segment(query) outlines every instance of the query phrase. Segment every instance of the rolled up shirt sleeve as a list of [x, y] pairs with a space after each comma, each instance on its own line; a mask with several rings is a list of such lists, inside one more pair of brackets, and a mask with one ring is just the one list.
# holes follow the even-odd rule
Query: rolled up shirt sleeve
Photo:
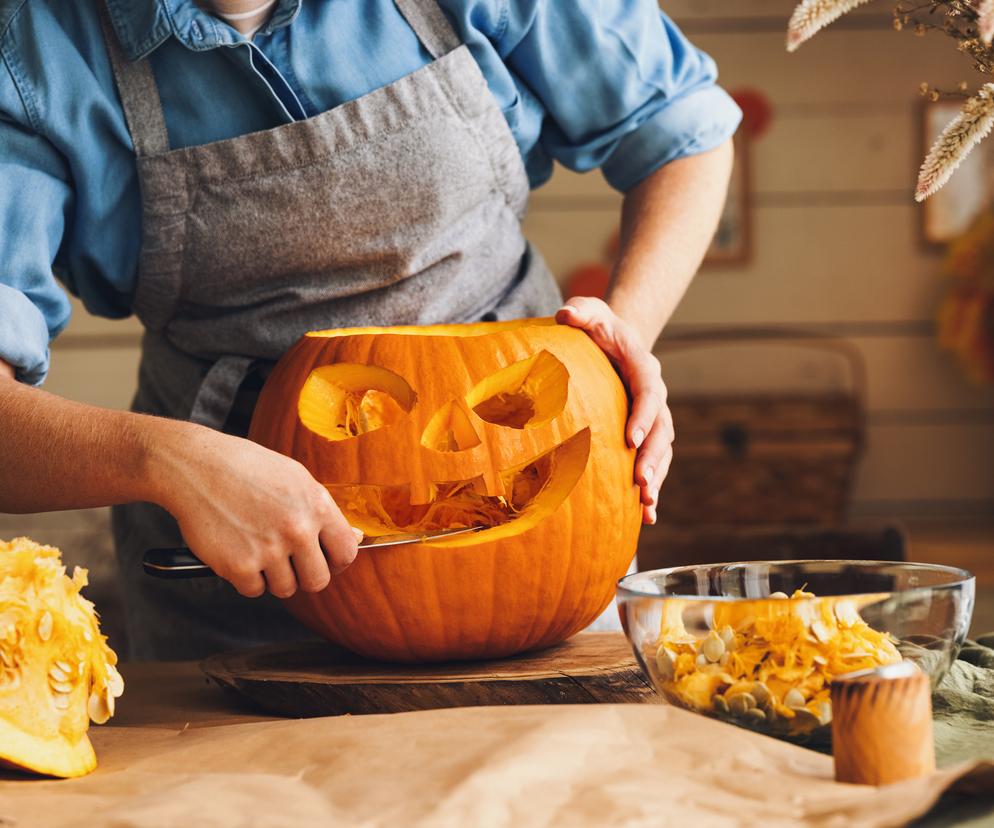
[[[653, 0], [571, 0], [567, 4], [545, 0], [510, 0], [506, 61], [541, 102], [547, 114], [540, 138], [540, 150], [550, 159], [581, 172], [601, 167], [607, 181], [618, 190], [626, 191], [660, 167], [677, 159], [717, 148], [733, 134], [742, 116], [735, 102], [716, 84], [718, 73], [713, 59], [693, 46]], [[529, 159], [532, 171], [541, 159]]]
[[39, 386], [47, 375], [49, 364], [49, 343], [68, 323], [71, 311], [68, 297], [55, 278], [53, 268], [62, 241], [72, 197], [65, 161], [53, 146], [27, 124], [25, 111], [16, 112], [17, 99], [9, 76], [5, 77], [0, 62], [0, 358], [14, 367], [17, 380]]

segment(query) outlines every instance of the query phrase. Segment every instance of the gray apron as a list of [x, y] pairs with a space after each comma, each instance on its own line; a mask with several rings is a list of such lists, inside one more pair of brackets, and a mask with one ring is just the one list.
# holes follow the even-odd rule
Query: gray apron
[[[136, 155], [142, 199], [143, 235], [134, 310], [146, 329], [134, 411], [185, 419], [244, 436], [261, 382], [271, 365], [306, 331], [338, 327], [478, 321], [551, 314], [560, 304], [560, 293], [544, 262], [525, 240], [520, 227], [530, 189], [518, 146], [474, 59], [433, 0], [396, 0], [396, 4], [434, 61], [393, 83], [310, 119], [206, 145], [171, 151], [157, 89], [148, 59], [129, 62], [120, 49], [106, 10], [102, 10], [108, 52]], [[132, 659], [188, 659], [239, 646], [305, 637], [309, 634], [273, 598], [245, 599], [221, 579], [168, 582], [144, 577], [139, 561], [146, 547], [180, 545], [181, 536], [174, 520], [159, 507], [139, 502], [114, 508], [114, 533], [125, 598]]]

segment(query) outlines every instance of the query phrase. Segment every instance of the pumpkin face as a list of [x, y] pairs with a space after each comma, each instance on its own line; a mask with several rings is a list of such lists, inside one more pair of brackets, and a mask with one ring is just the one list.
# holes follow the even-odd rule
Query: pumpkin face
[[485, 531], [427, 543], [365, 551], [320, 594], [298, 594], [287, 602], [290, 611], [316, 632], [363, 655], [386, 660], [419, 661], [496, 657], [556, 644], [586, 626], [607, 606], [635, 551], [641, 511], [633, 475], [634, 453], [624, 442], [627, 394], [607, 359], [583, 332], [546, 320], [316, 332], [303, 337], [276, 366], [260, 396], [249, 437], [302, 463], [326, 486], [350, 522], [368, 535], [485, 525]]

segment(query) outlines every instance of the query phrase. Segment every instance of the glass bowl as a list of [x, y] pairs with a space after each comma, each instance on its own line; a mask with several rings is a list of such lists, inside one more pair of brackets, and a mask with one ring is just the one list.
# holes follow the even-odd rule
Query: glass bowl
[[618, 605], [623, 627], [640, 665], [658, 692], [675, 705], [795, 742], [827, 742], [830, 736], [831, 708], [828, 689], [833, 677], [908, 660], [929, 675], [934, 689], [952, 664], [968, 632], [974, 601], [974, 577], [966, 570], [930, 564], [825, 560], [732, 563], [679, 567], [637, 573], [623, 578], [618, 584]]

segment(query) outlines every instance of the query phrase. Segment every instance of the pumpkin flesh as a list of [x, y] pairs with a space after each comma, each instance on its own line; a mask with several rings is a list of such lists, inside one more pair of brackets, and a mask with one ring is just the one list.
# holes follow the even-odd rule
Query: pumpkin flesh
[[86, 733], [91, 719], [102, 724], [113, 715], [116, 699], [123, 691], [123, 680], [115, 668], [116, 656], [100, 633], [94, 606], [79, 593], [86, 583], [86, 571], [77, 567], [71, 578], [66, 575], [58, 550], [20, 537], [8, 543], [0, 542], [0, 765], [58, 777], [82, 776], [96, 768], [96, 757]]

